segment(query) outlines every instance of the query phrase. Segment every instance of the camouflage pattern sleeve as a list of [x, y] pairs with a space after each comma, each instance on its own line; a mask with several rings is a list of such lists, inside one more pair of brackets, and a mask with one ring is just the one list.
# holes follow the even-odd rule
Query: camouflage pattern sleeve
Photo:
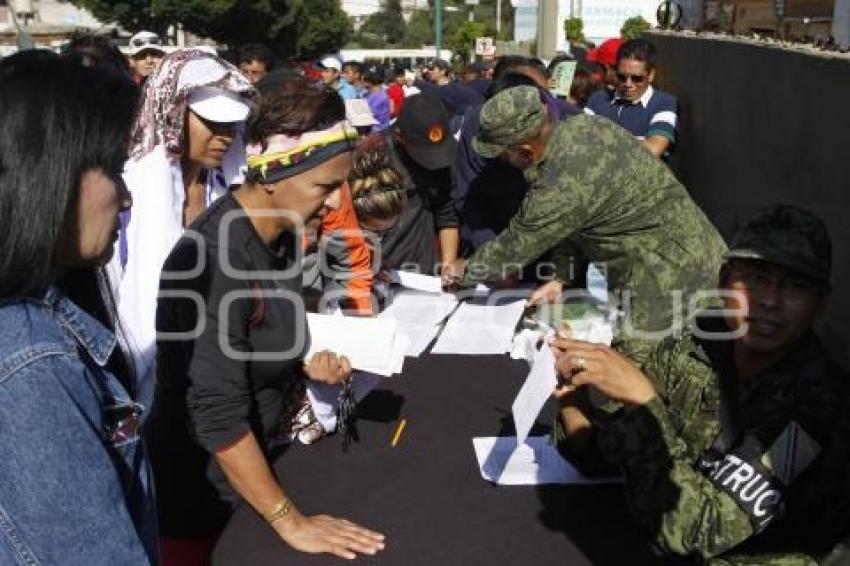
[[680, 556], [698, 556], [707, 559], [727, 551], [748, 538], [754, 533], [750, 518], [729, 495], [718, 490], [696, 467], [692, 450], [679, 435], [674, 424], [674, 419], [661, 397], [666, 397], [671, 387], [680, 388], [683, 381], [681, 372], [701, 371], [686, 361], [689, 357], [681, 341], [668, 340], [661, 343], [642, 368], [654, 381], [659, 394], [646, 405], [626, 410], [619, 418], [601, 425], [598, 435], [601, 451], [610, 459], [621, 466], [624, 473], [627, 502], [634, 518], [653, 534], [655, 541], [665, 552]]
[[560, 245], [561, 242], [582, 226], [586, 214], [576, 201], [568, 198], [570, 191], [562, 184], [548, 183], [531, 187], [518, 213], [512, 218], [508, 227], [495, 239], [488, 242], [471, 255], [467, 262], [466, 270], [461, 281], [461, 286], [472, 286], [479, 282], [501, 278], [518, 272], [526, 265], [548, 250]]
[[614, 455], [624, 471], [627, 500], [634, 517], [653, 534], [656, 541], [665, 552], [681, 556], [697, 555], [706, 558], [718, 555], [732, 548], [755, 533], [750, 518], [729, 495], [720, 491], [692, 464], [685, 442], [677, 436], [663, 401], [658, 396], [645, 405], [629, 410], [599, 434], [605, 454]]
[[715, 558], [708, 561], [708, 566], [817, 566], [818, 562], [808, 555], [800, 553], [783, 553], [771, 555], [767, 554], [751, 555], [731, 555], [720, 558]]

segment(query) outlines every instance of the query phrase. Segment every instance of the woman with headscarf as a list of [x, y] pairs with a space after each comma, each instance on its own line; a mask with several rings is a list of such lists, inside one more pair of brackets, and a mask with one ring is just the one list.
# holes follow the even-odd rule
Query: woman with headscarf
[[286, 493], [270, 463], [277, 448], [288, 440], [282, 429], [302, 398], [306, 379], [334, 385], [348, 380], [352, 370], [347, 358], [321, 351], [305, 361], [309, 338], [302, 292], [301, 257], [303, 232], [316, 229], [324, 215], [339, 208], [341, 188], [348, 175], [357, 132], [346, 122], [343, 102], [334, 91], [301, 84], [290, 92], [265, 95], [247, 124], [248, 156], [246, 182], [211, 205], [178, 242], [164, 264], [156, 323], [158, 336], [156, 400], [146, 429], [156, 479], [164, 564], [206, 564], [214, 541], [238, 504], [244, 502], [256, 511], [284, 542], [301, 551], [353, 558], [359, 553], [374, 554], [383, 548], [383, 536], [345, 520], [323, 515], [305, 515]]
[[145, 406], [152, 400], [155, 377], [155, 317], [158, 283], [163, 262], [183, 232], [204, 209], [227, 192], [229, 185], [236, 183], [245, 158], [240, 129], [249, 112], [253, 88], [236, 67], [211, 54], [197, 50], [181, 50], [166, 56], [146, 83], [142, 95], [141, 108], [132, 131], [130, 157], [123, 176], [134, 202], [132, 214], [125, 218], [119, 243], [120, 281], [118, 288], [119, 312], [126, 327], [137, 373], [139, 400]]

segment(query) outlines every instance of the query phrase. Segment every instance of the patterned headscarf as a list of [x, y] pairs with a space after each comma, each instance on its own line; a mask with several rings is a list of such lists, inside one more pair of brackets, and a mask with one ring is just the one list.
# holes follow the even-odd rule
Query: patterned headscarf
[[184, 132], [184, 123], [188, 94], [197, 87], [210, 86], [251, 97], [255, 94], [253, 87], [235, 66], [207, 52], [191, 49], [176, 51], [166, 56], [147, 80], [143, 91], [140, 110], [131, 134], [130, 159], [139, 159], [149, 153], [158, 145], [163, 145], [169, 159], [178, 159], [183, 156]]

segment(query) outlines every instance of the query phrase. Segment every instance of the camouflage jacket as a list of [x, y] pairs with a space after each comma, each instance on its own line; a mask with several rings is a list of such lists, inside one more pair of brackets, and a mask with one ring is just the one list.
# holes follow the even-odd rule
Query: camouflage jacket
[[556, 271], [562, 280], [569, 280], [570, 257], [578, 251], [595, 263], [604, 264], [611, 292], [630, 291], [632, 296], [627, 318], [635, 328], [653, 330], [668, 329], [672, 316], [672, 291], [683, 290], [685, 306], [693, 290], [714, 288], [725, 244], [715, 228], [666, 166], [652, 155], [626, 131], [602, 117], [577, 116], [557, 124], [548, 143], [543, 160], [525, 171], [530, 189], [518, 213], [498, 237], [482, 246], [470, 257], [462, 282], [464, 286], [514, 273], [552, 248]]
[[[825, 555], [850, 527], [850, 429], [847, 425], [847, 376], [826, 358], [815, 335], [808, 335], [785, 358], [747, 381], [735, 380], [731, 341], [712, 340], [693, 332], [680, 340], [665, 339], [644, 364], [644, 372], [654, 379], [659, 395], [645, 406], [630, 410], [597, 428], [596, 441], [603, 456], [623, 469], [627, 499], [634, 517], [654, 534], [655, 540], [665, 552], [714, 565], [790, 566], [816, 563], [816, 558]], [[699, 317], [700, 328], [710, 332], [724, 332], [725, 324], [717, 317]], [[724, 428], [737, 428], [737, 438], [724, 443]], [[732, 407], [731, 416], [721, 417], [721, 397], [725, 407]]]

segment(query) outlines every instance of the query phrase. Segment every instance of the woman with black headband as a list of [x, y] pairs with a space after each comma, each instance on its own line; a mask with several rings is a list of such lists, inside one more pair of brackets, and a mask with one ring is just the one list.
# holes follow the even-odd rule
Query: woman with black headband
[[383, 535], [330, 516], [304, 516], [282, 489], [269, 464], [274, 449], [287, 439], [281, 430], [302, 397], [305, 378], [327, 383], [341, 383], [352, 373], [348, 360], [325, 351], [303, 363], [309, 342], [301, 290], [301, 237], [339, 204], [340, 189], [348, 174], [357, 133], [345, 121], [344, 103], [335, 92], [304, 87], [264, 97], [247, 124], [247, 183], [210, 205], [173, 249], [163, 268], [157, 314], [158, 346], [156, 395], [148, 430], [158, 494], [163, 564], [206, 564], [213, 544], [237, 504], [245, 499], [287, 543], [301, 551], [354, 558], [357, 553], [373, 554], [383, 547]]

